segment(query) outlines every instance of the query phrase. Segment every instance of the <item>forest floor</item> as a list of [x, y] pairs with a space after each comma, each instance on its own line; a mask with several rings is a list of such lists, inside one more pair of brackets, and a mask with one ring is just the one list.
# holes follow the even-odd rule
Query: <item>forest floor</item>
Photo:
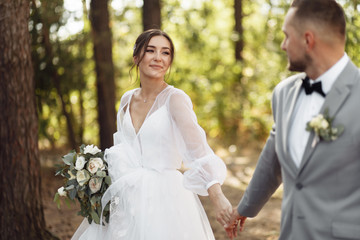
[[[62, 240], [66, 240], [70, 239], [72, 235], [80, 224], [83, 218], [77, 215], [78, 209], [78, 205], [72, 205], [69, 207], [63, 204], [59, 210], [53, 200], [54, 194], [63, 183], [61, 177], [54, 177], [55, 169], [54, 164], [62, 164], [61, 157], [69, 151], [63, 150], [44, 150], [40, 151], [40, 157], [42, 168], [42, 192], [45, 217], [47, 227], [51, 232]], [[228, 174], [222, 189], [225, 195], [234, 206], [236, 206], [252, 176], [262, 145], [261, 146], [251, 147], [244, 149], [239, 149], [231, 153], [226, 149], [217, 148], [216, 153], [226, 162], [228, 169]], [[268, 202], [256, 218], [247, 218], [245, 225], [245, 230], [235, 239], [250, 240], [273, 240], [278, 239], [279, 235], [280, 221], [280, 211], [282, 191], [280, 187], [279, 189]], [[220, 224], [216, 221], [214, 211], [210, 201], [207, 197], [200, 197], [210, 221], [216, 240], [224, 240], [228, 239], [225, 232]]]

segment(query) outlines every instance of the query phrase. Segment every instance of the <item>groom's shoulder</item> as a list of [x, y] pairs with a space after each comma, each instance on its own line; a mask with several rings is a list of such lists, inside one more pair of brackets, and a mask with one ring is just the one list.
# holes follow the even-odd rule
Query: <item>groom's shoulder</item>
[[298, 81], [306, 77], [306, 74], [304, 73], [299, 73], [288, 77], [284, 79], [280, 82], [279, 82], [275, 88], [275, 90], [280, 91], [282, 89], [286, 89], [290, 88]]

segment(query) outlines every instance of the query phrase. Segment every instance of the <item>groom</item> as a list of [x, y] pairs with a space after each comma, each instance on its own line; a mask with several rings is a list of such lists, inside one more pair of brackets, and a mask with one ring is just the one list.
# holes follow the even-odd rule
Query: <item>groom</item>
[[[283, 195], [280, 240], [313, 240], [360, 239], [360, 72], [344, 52], [345, 42], [345, 18], [343, 10], [335, 0], [294, 0], [287, 14], [283, 26], [285, 37], [281, 47], [287, 53], [290, 71], [303, 72], [282, 81], [274, 90], [272, 102], [273, 115], [275, 123], [260, 157], [252, 179], [237, 208], [233, 212], [229, 225], [237, 224], [238, 220], [243, 224], [247, 217], [255, 217], [282, 182], [284, 189]], [[307, 123], [320, 113], [326, 117], [326, 112], [334, 121], [311, 121], [314, 125], [307, 129]], [[322, 129], [319, 134], [313, 132]]]

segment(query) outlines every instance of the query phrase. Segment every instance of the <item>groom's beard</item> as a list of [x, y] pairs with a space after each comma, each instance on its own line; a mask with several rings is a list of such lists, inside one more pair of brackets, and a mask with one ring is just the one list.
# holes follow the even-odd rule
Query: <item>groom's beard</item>
[[292, 71], [301, 72], [305, 72], [306, 68], [312, 63], [312, 61], [311, 57], [307, 54], [305, 54], [303, 58], [298, 60], [293, 60], [289, 59], [288, 68], [288, 70]]

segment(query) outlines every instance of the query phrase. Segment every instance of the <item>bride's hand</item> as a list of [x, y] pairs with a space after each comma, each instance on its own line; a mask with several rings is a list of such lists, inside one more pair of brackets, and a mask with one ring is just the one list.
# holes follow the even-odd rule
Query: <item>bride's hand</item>
[[228, 199], [224, 196], [223, 192], [222, 192], [220, 184], [213, 184], [208, 190], [209, 196], [211, 200], [215, 207], [216, 213], [216, 218], [219, 223], [223, 226], [225, 227], [228, 222], [230, 221], [232, 212], [232, 206]]

